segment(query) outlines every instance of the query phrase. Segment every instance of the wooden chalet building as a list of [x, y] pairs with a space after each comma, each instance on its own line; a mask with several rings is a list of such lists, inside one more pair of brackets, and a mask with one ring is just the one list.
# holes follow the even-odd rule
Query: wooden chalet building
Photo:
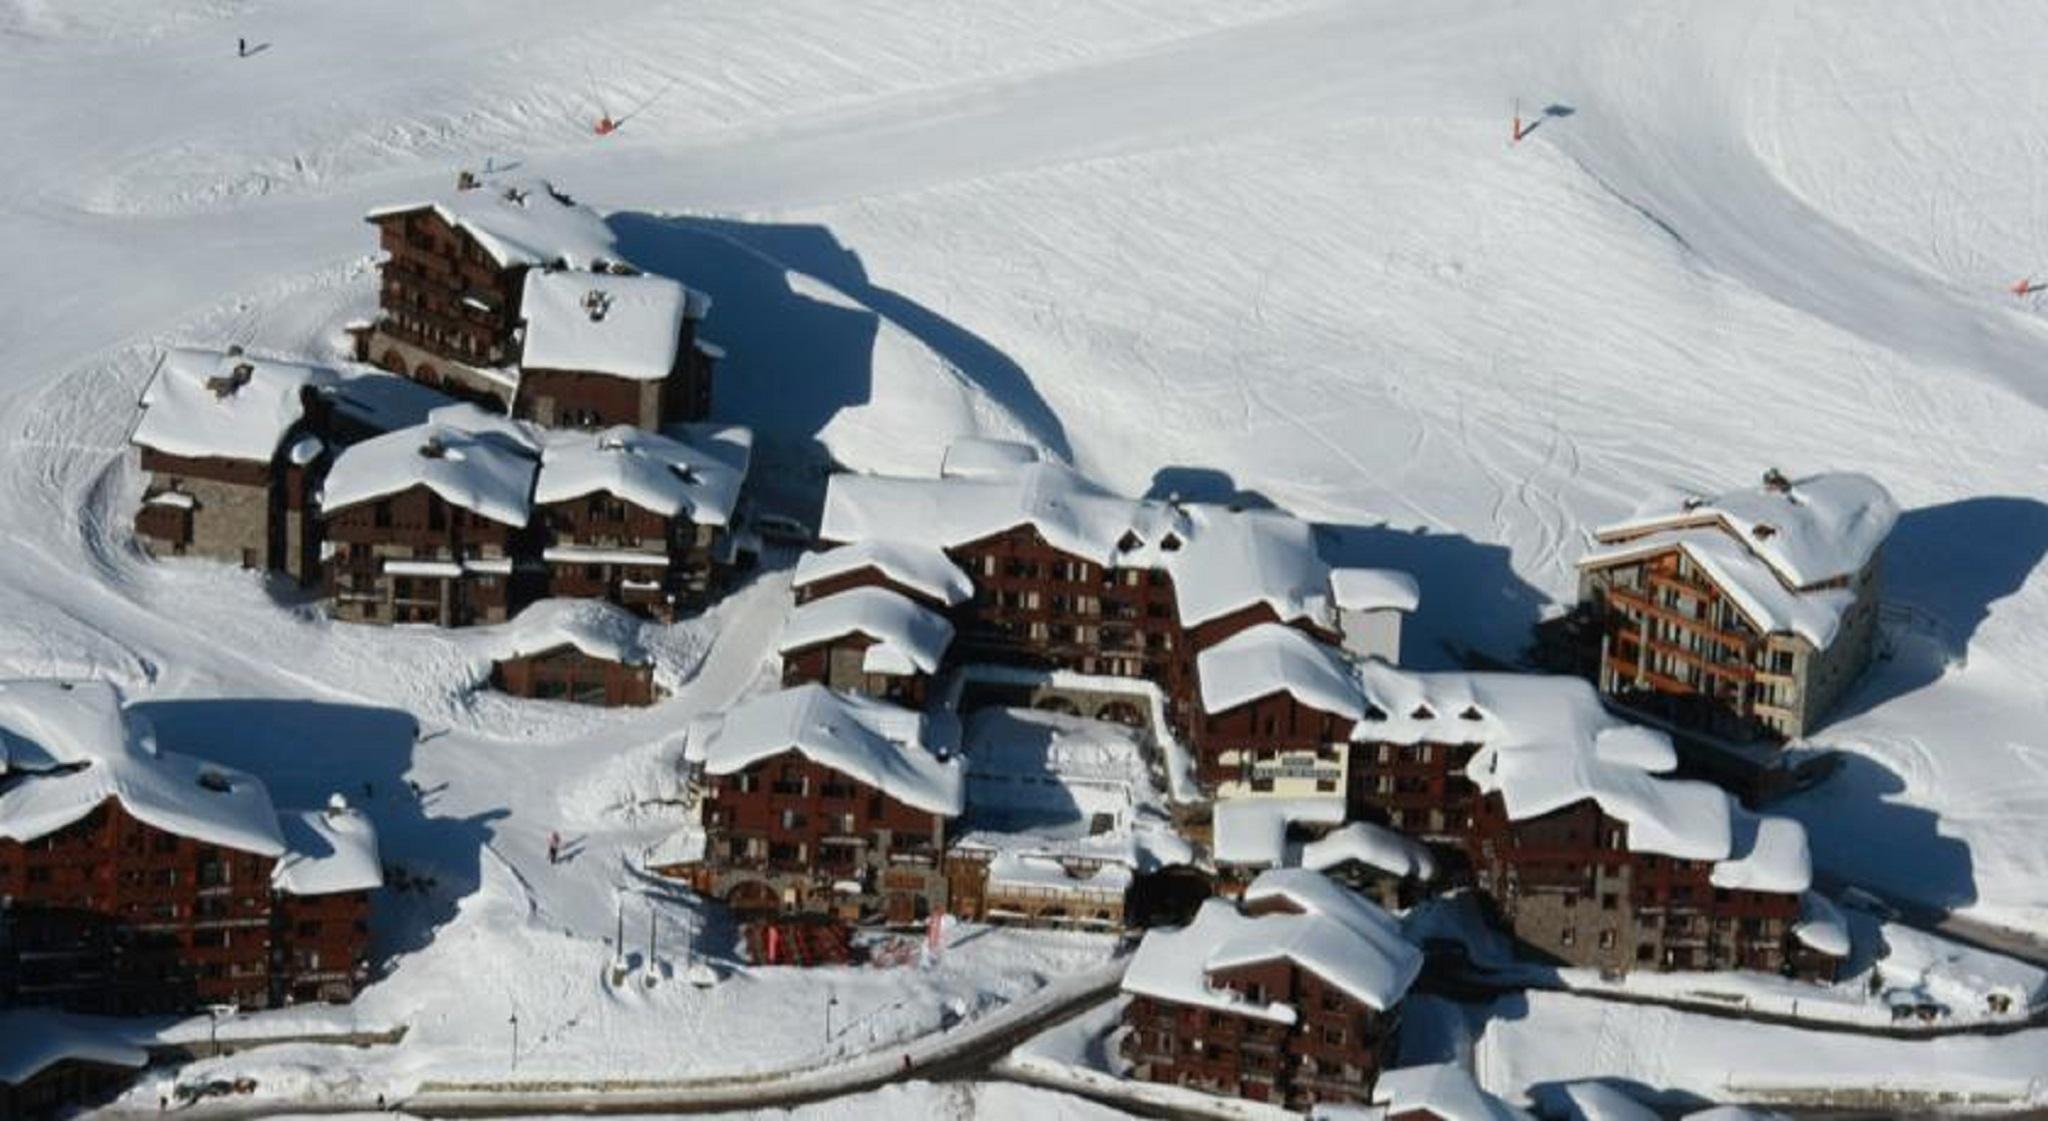
[[1196, 659], [1202, 652], [1260, 624], [1283, 624], [1329, 644], [1350, 637], [1367, 656], [1398, 656], [1398, 617], [1415, 605], [1413, 582], [1397, 574], [1335, 569], [1320, 557], [1312, 526], [1278, 512], [1115, 496], [1021, 446], [965, 439], [948, 451], [945, 472], [937, 479], [838, 474], [830, 482], [820, 536], [833, 546], [797, 572], [798, 596], [806, 606], [853, 587], [884, 587], [946, 615], [955, 627], [948, 665], [988, 664], [1056, 671], [1115, 689], [1115, 681], [1151, 683], [1164, 696], [1165, 733], [1181, 737], [1196, 754], [1201, 781], [1212, 788], [1227, 776], [1201, 717]]
[[1813, 893], [1806, 833], [1796, 821], [1752, 815], [1714, 785], [1663, 778], [1678, 762], [1668, 736], [1609, 716], [1592, 690], [1577, 679], [1498, 674], [1411, 674], [1369, 663], [1359, 677], [1366, 718], [1356, 727], [1348, 814], [1433, 841], [1451, 882], [1469, 882], [1483, 894], [1503, 926], [1532, 949], [1556, 961], [1610, 971], [1743, 969], [1827, 979], [1847, 952], [1846, 935], [1825, 899]]
[[320, 536], [312, 498], [330, 455], [321, 435], [328, 406], [319, 389], [333, 381], [328, 371], [298, 364], [257, 358], [232, 347], [226, 353], [177, 348], [166, 352], [142, 398], [143, 413], [131, 437], [147, 482], [135, 525], [138, 541], [155, 556], [198, 556], [250, 568], [280, 571], [307, 585], [318, 581]]
[[545, 182], [462, 172], [455, 193], [438, 200], [381, 207], [366, 216], [378, 228], [381, 250], [379, 316], [357, 328], [357, 357], [457, 396], [551, 426], [592, 427], [629, 424], [653, 430], [670, 423], [708, 419], [715, 348], [697, 337], [710, 300], [669, 279], [642, 275], [619, 259], [612, 234], [601, 217]]
[[662, 694], [654, 679], [655, 660], [639, 638], [640, 620], [610, 605], [577, 600], [549, 600], [530, 606], [505, 629], [505, 645], [495, 652], [490, 682], [495, 689], [515, 696], [607, 707], [651, 705]]
[[349, 1000], [368, 977], [369, 893], [382, 884], [374, 829], [341, 801], [323, 810], [279, 816], [261, 782], [241, 772], [158, 750], [145, 721], [123, 713], [114, 690], [103, 683], [15, 682], [0, 684], [0, 915], [0, 1003], [129, 1015], [194, 1011], [210, 1003], [262, 1009], [307, 1000]]
[[533, 499], [547, 593], [553, 597], [602, 599], [648, 618], [669, 621], [705, 605], [714, 591], [716, 573], [733, 559], [732, 529], [751, 455], [751, 432], [744, 427], [692, 424], [657, 433], [621, 425], [600, 432], [550, 433], [543, 449]]
[[1132, 1077], [1305, 1111], [1321, 1103], [1367, 1105], [1395, 1038], [1399, 1002], [1421, 968], [1422, 954], [1402, 936], [1398, 924], [1377, 906], [1320, 875], [1297, 868], [1267, 872], [1251, 883], [1239, 901], [1210, 899], [1186, 927], [1148, 931], [1121, 984], [1127, 997], [1121, 1051]]
[[892, 588], [870, 585], [799, 603], [788, 618], [779, 642], [785, 685], [814, 683], [916, 707], [925, 705], [930, 677], [936, 673], [953, 636], [953, 626], [943, 615]]
[[336, 459], [319, 496], [325, 537], [328, 541], [327, 587], [336, 619], [381, 623], [436, 623], [447, 627], [503, 621], [545, 592], [546, 574], [536, 565], [517, 562], [538, 552], [529, 529], [534, 478], [539, 466], [535, 449], [502, 430], [476, 432], [432, 421], [352, 445]]
[[918, 922], [947, 905], [941, 857], [946, 847], [948, 822], [962, 812], [963, 794], [956, 723], [946, 714], [925, 715], [868, 697], [837, 693], [818, 685], [804, 685], [747, 699], [727, 712], [692, 723], [686, 747], [690, 795], [701, 821], [649, 856], [652, 867], [686, 879], [701, 894], [723, 900], [744, 917], [813, 912], [900, 925]]
[[1897, 517], [1897, 506], [1882, 485], [1859, 473], [1833, 473], [1792, 480], [1772, 470], [1760, 486], [1711, 497], [1684, 495], [1653, 501], [1630, 518], [1596, 530], [1594, 547], [1579, 563], [1581, 608], [1590, 615], [1599, 636], [1596, 682], [1603, 693], [1673, 722], [1732, 737], [1801, 738], [1814, 728], [1862, 672], [1875, 648], [1881, 547]]

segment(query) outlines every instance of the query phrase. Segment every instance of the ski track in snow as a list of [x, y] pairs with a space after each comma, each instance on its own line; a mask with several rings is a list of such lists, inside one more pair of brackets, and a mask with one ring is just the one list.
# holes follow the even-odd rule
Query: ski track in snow
[[[481, 954], [533, 979], [555, 1070], [624, 1064], [619, 1048], [662, 1017], [733, 1018], [725, 1035], [759, 1035], [811, 1016], [809, 981], [746, 980], [753, 1003], [595, 989], [618, 896], [646, 897], [625, 862], [672, 824], [658, 803], [684, 720], [762, 683], [787, 587], [774, 572], [668, 636], [676, 695], [647, 712], [593, 714], [478, 694], [479, 659], [460, 636], [333, 626], [271, 602], [253, 576], [141, 559], [125, 529], [139, 484], [121, 449], [155, 346], [185, 340], [337, 357], [335, 327], [374, 299], [366, 207], [442, 187], [460, 165], [515, 162], [604, 207], [725, 223], [697, 228], [780, 270], [795, 297], [874, 317], [872, 354], [828, 355], [871, 376], [810, 437], [854, 467], [926, 465], [956, 432], [1023, 436], [1136, 493], [1185, 468], [1335, 525], [1372, 526], [1392, 562], [1423, 565], [1423, 631], [1508, 655], [1536, 606], [1568, 600], [1583, 532], [1659, 482], [1735, 485], [1768, 466], [1872, 470], [1906, 505], [1887, 595], [1934, 612], [1968, 647], [1968, 668], [1884, 667], [1816, 741], [1856, 756], [1855, 784], [1790, 803], [1814, 828], [1821, 862], [1996, 922], [2048, 932], [2047, 588], [2043, 580], [2048, 330], [2002, 287], [2044, 260], [2041, 42], [2048, 16], [2013, 5], [1972, 21], [1904, 2], [1879, 12], [1682, 1], [1656, 10], [1585, 0], [1550, 5], [1058, 0], [1026, 12], [929, 0], [558, 4], [462, 0], [440, 5], [0, 0], [0, 94], [37, 111], [0, 115], [0, 238], [18, 260], [0, 287], [0, 455], [0, 671], [108, 675], [148, 702], [246, 697], [409, 712], [423, 731], [385, 778], [445, 787], [427, 807], [386, 806], [393, 853], [473, 886], [467, 899], [407, 899], [401, 910], [438, 930], [400, 932], [396, 976], [357, 1010], [418, 1022], [422, 1044], [356, 1081], [398, 1086], [432, 1055], [488, 1071], [500, 1040], [464, 1019], [466, 958]], [[943, 999], [1017, 994], [1094, 950], [1025, 938], [1007, 962], [989, 938], [982, 957], [915, 983], [888, 1030], [924, 1030]], [[295, 799], [353, 780], [354, 757], [277, 742], [268, 780]], [[796, 1045], [756, 1058], [699, 1024], [667, 1065], [691, 1071], [807, 1058]], [[793, 349], [784, 370], [735, 352], [726, 372], [800, 394], [821, 376]], [[1606, 1013], [1597, 1040], [1603, 1065], [1647, 1061], [1640, 1016]], [[587, 833], [589, 862], [572, 874], [536, 858], [553, 828]], [[861, 285], [785, 249], [805, 227], [853, 262]], [[596, 105], [639, 108], [611, 139], [589, 134]], [[1503, 135], [1513, 96], [1539, 123], [1517, 146]], [[891, 978], [831, 979], [880, 1000]], [[707, 334], [746, 312], [721, 295]], [[238, 63], [230, 39], [245, 33], [266, 50]], [[1481, 1046], [1490, 1085], [1515, 1066]]]

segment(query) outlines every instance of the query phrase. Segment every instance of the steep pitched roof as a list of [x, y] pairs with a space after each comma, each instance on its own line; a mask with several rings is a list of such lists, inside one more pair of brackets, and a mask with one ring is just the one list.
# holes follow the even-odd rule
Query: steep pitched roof
[[685, 756], [713, 774], [731, 774], [759, 761], [793, 750], [826, 767], [880, 790], [909, 805], [945, 816], [959, 816], [965, 800], [960, 763], [952, 754], [958, 739], [958, 727], [941, 727], [941, 721], [883, 701], [831, 691], [814, 683], [752, 697], [723, 713], [705, 717], [691, 724]]
[[860, 541], [806, 554], [798, 559], [792, 584], [798, 588], [871, 567], [891, 581], [949, 606], [965, 602], [973, 596], [973, 585], [969, 577], [938, 548], [916, 542], [880, 539]]
[[1340, 652], [1292, 627], [1266, 622], [1246, 629], [1203, 651], [1197, 656], [1197, 671], [1203, 710], [1212, 715], [1281, 691], [1313, 709], [1354, 720], [1363, 712], [1363, 700], [1357, 679]]

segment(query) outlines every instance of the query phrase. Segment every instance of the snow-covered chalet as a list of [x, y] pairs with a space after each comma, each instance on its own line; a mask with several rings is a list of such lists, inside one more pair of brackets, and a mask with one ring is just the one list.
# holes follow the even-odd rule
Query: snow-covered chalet
[[1759, 485], [1712, 496], [1678, 493], [1658, 495], [1625, 520], [1598, 528], [1592, 549], [1579, 561], [1580, 602], [1599, 630], [1597, 680], [1603, 693], [1676, 722], [1726, 735], [1799, 738], [1814, 728], [1867, 666], [1876, 643], [1880, 558], [1899, 511], [1887, 489], [1866, 475], [1836, 471], [1793, 480], [1773, 469]]
[[102, 682], [19, 681], [0, 682], [0, 915], [0, 1005], [43, 1006], [117, 1014], [188, 1012], [216, 1003], [254, 1009], [307, 1001], [346, 1001], [368, 980], [370, 894], [383, 883], [375, 828], [337, 795], [326, 808], [279, 812], [261, 781], [244, 772], [158, 749], [149, 720], [123, 708], [114, 687]]

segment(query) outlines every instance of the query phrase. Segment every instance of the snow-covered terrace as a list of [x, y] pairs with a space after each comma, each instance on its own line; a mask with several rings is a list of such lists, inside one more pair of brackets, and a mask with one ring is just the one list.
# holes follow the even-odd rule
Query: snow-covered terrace
[[272, 883], [279, 890], [295, 895], [313, 895], [372, 890], [383, 885], [383, 876], [375, 829], [363, 812], [350, 806], [337, 794], [325, 809], [292, 811], [279, 815], [287, 851], [273, 870]]
[[1399, 1001], [1422, 967], [1422, 953], [1402, 936], [1396, 923], [1375, 905], [1316, 873], [1290, 869], [1263, 872], [1244, 893], [1245, 906], [1278, 901], [1289, 910], [1252, 917], [1226, 899], [1208, 899], [1187, 927], [1149, 930], [1133, 957], [1122, 986], [1126, 993], [1284, 1023], [1296, 1022], [1296, 1009], [1280, 1003], [1256, 1004], [1209, 982], [1217, 970], [1285, 958], [1375, 1009], [1386, 1011]]
[[132, 1029], [123, 1021], [102, 1017], [80, 1015], [44, 1008], [12, 1008], [0, 1010], [0, 1084], [19, 1086], [59, 1063], [69, 1061], [140, 1070], [149, 1063], [148, 1053], [131, 1040]]
[[636, 381], [661, 381], [676, 368], [686, 319], [702, 318], [710, 299], [667, 277], [548, 269], [528, 271], [524, 281], [521, 310], [526, 325], [520, 365], [525, 369], [600, 373]]
[[[1173, 579], [1180, 623], [1190, 627], [1263, 602], [1282, 618], [1334, 629], [1339, 601], [1333, 590], [1333, 570], [1319, 555], [1311, 526], [1281, 512], [1122, 497], [1111, 493], [1062, 464], [1028, 459], [1018, 450], [1001, 456], [977, 451], [945, 478], [920, 478], [851, 474], [836, 474], [829, 483], [820, 536], [833, 543], [894, 542], [946, 550], [1029, 525], [1053, 547], [1108, 568], [1165, 569]], [[1387, 606], [1386, 586], [1359, 589], [1361, 605]]]
[[723, 713], [707, 715], [690, 724], [685, 758], [715, 775], [732, 774], [762, 760], [791, 751], [881, 791], [906, 804], [943, 816], [959, 816], [964, 804], [964, 783], [957, 753], [958, 727], [949, 715], [930, 716], [867, 697], [836, 692], [819, 685], [809, 684], [751, 697]]
[[165, 351], [161, 365], [142, 396], [143, 413], [131, 439], [134, 444], [170, 455], [270, 463], [286, 434], [304, 416], [304, 391], [328, 386], [337, 379], [330, 371], [298, 363], [200, 349], [174, 348]]
[[935, 673], [955, 632], [950, 621], [892, 589], [861, 586], [797, 606], [788, 616], [777, 649], [784, 654], [858, 634], [874, 640], [864, 651], [863, 670], [868, 673], [898, 676]]
[[500, 267], [564, 265], [576, 269], [605, 269], [619, 261], [613, 233], [598, 214], [540, 179], [486, 175], [470, 190], [457, 189], [436, 199], [381, 206], [364, 215], [370, 222], [431, 208], [446, 223], [469, 234]]
[[565, 430], [547, 433], [533, 495], [535, 504], [552, 504], [603, 492], [667, 518], [686, 516], [695, 524], [723, 526], [731, 522], [752, 455], [752, 431], [742, 426], [703, 424], [675, 426], [659, 434], [623, 424], [597, 432]]
[[508, 526], [521, 527], [527, 524], [538, 462], [527, 449], [502, 433], [470, 431], [444, 423], [431, 422], [382, 435], [348, 447], [338, 456], [322, 486], [319, 505], [327, 513], [425, 486], [450, 504]]

